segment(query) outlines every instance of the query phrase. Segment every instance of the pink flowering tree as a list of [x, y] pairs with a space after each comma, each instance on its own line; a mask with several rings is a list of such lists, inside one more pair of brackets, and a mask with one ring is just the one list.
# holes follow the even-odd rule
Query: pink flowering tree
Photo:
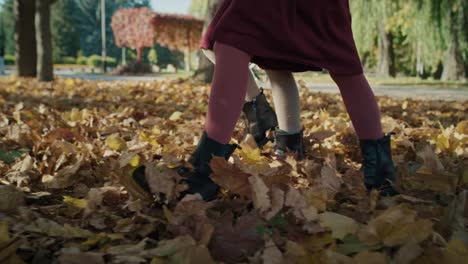
[[136, 50], [137, 54], [137, 60], [141, 63], [143, 49], [146, 47], [153, 47], [155, 43], [156, 30], [154, 25], [155, 13], [149, 8], [144, 7], [142, 8], [126, 8], [120, 9], [113, 14], [111, 24], [115, 39], [116, 45], [119, 47], [128, 47]]

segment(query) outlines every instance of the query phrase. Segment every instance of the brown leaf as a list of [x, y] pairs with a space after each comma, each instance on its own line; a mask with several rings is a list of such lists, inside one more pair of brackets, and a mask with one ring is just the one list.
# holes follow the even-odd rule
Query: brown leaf
[[216, 260], [231, 263], [241, 261], [252, 254], [258, 251], [263, 244], [263, 239], [257, 231], [257, 228], [261, 221], [257, 215], [253, 213], [240, 216], [233, 225], [233, 215], [227, 212], [216, 224], [212, 240], [209, 247]]
[[19, 206], [21, 206], [25, 204], [25, 197], [24, 193], [18, 190], [14, 187], [9, 185], [0, 185], [0, 211], [2, 212], [11, 213], [17, 210]]
[[220, 157], [213, 157], [210, 166], [213, 172], [210, 176], [215, 183], [235, 194], [242, 195], [247, 197], [251, 197], [251, 186], [248, 179], [250, 175], [241, 171], [240, 169], [233, 165], [228, 163], [224, 158]]
[[268, 194], [269, 193], [269, 189], [268, 188], [263, 181], [259, 176], [254, 175], [254, 176], [249, 177], [249, 181], [251, 185], [253, 201], [255, 208], [261, 213], [265, 213], [271, 206], [271, 200]]
[[383, 254], [378, 252], [373, 252], [365, 251], [358, 254], [354, 257], [354, 263], [357, 264], [384, 264], [388, 263], [387, 257]]
[[165, 163], [156, 163], [158, 164], [151, 163], [147, 163], [145, 171], [145, 176], [152, 193], [156, 194], [161, 193], [165, 194], [168, 201], [170, 201], [175, 198], [178, 193], [178, 182], [180, 177], [176, 171], [167, 167]]
[[409, 264], [423, 253], [423, 250], [418, 244], [414, 243], [408, 243], [399, 249], [395, 256], [394, 260], [396, 264]]
[[272, 240], [268, 240], [265, 245], [265, 249], [262, 256], [263, 263], [280, 264], [284, 263], [283, 255], [273, 242]]
[[321, 176], [320, 181], [323, 186], [324, 186], [328, 193], [328, 197], [334, 197], [337, 192], [339, 192], [342, 182], [343, 184], [341, 177], [338, 176], [338, 172], [333, 168], [328, 166], [323, 166], [321, 172]]
[[61, 264], [79, 264], [83, 263], [92, 264], [105, 264], [103, 254], [88, 252], [64, 252], [59, 256], [58, 261]]
[[60, 189], [69, 187], [73, 185], [77, 179], [76, 175], [82, 164], [84, 160], [84, 156], [79, 156], [76, 162], [71, 165], [65, 167], [56, 172], [53, 176], [51, 175], [43, 175], [42, 179], [42, 183], [48, 188], [53, 189]]

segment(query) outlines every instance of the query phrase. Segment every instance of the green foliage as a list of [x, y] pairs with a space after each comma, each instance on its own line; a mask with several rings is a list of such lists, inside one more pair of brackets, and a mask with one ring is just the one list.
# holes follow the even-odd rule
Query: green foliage
[[148, 60], [151, 64], [156, 65], [158, 62], [158, 55], [156, 51], [156, 49], [152, 48], [149, 52], [148, 57], [147, 55]]
[[84, 56], [79, 56], [76, 60], [76, 64], [83, 65], [87, 65], [88, 58]]
[[[85, 56], [89, 56], [93, 54], [97, 54], [101, 53], [101, 1], [91, 0], [74, 0], [76, 7], [73, 11], [73, 16], [76, 28], [78, 29], [80, 36], [80, 46]], [[112, 1], [106, 1], [106, 16], [105, 20], [106, 28], [106, 44], [107, 54], [112, 57], [120, 57], [122, 51], [115, 45], [114, 36], [111, 27], [111, 18], [115, 11], [121, 8], [128, 8], [135, 7], [150, 6], [150, 0], [114, 0]]]
[[[97, 68], [102, 66], [102, 57], [98, 55], [92, 55], [87, 58], [87, 63], [85, 63], [89, 66]], [[110, 57], [106, 57], [106, 62], [107, 66], [112, 67], [118, 66], [117, 65], [117, 60], [114, 58]]]
[[173, 51], [165, 47], [163, 47], [158, 44], [157, 43], [154, 47], [158, 56], [158, 60], [157, 65], [163, 68], [167, 67], [168, 64], [172, 64], [176, 66], [179, 66], [184, 60], [184, 54], [178, 51]]
[[13, 0], [5, 0], [1, 6], [0, 15], [0, 48], [3, 47], [5, 54], [14, 54], [15, 50], [14, 33], [14, 20], [15, 22], [13, 11]]
[[6, 55], [4, 56], [5, 64], [6, 65], [14, 65], [16, 60], [14, 55]]
[[64, 64], [75, 64], [77, 63], [77, 59], [73, 57], [67, 56], [65, 57], [63, 57], [61, 62]]
[[74, 12], [77, 8], [74, 0], [62, 0], [54, 3], [54, 4], [51, 8], [51, 24], [53, 47], [53, 55], [54, 61], [62, 62], [64, 56], [75, 57], [80, 47], [80, 34], [73, 18]]
[[206, 15], [206, 11], [208, 7], [209, 1], [210, 0], [192, 0], [189, 9], [189, 13], [194, 16], [202, 18], [203, 17]]

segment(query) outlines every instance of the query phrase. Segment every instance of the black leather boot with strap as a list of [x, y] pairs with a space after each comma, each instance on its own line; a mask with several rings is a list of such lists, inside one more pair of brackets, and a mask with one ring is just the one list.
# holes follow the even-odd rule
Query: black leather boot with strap
[[[212, 172], [209, 164], [213, 157], [217, 156], [225, 158], [227, 161], [238, 146], [234, 144], [221, 144], [208, 137], [208, 135], [204, 132], [198, 144], [196, 149], [189, 160], [193, 167], [193, 169], [183, 168], [179, 169], [179, 174], [184, 177], [184, 182], [188, 185], [188, 189], [181, 194], [179, 198], [184, 198], [182, 197], [188, 194], [200, 194], [204, 200], [208, 201], [216, 198], [219, 188], [219, 186], [213, 182], [209, 176]], [[145, 169], [143, 165], [135, 170], [132, 176], [134, 183], [141, 187], [140, 188], [149, 193], [150, 189], [145, 177]]]
[[396, 173], [391, 152], [391, 134], [389, 134], [380, 139], [372, 140], [360, 140], [360, 145], [363, 157], [362, 170], [364, 174], [364, 182], [368, 191], [375, 189], [379, 190], [382, 196], [393, 196], [398, 194], [393, 185], [396, 179]]
[[275, 134], [275, 153], [278, 157], [283, 159], [286, 158], [286, 155], [288, 152], [293, 154], [297, 160], [303, 160], [305, 157], [305, 153], [303, 143], [303, 130], [297, 133], [289, 133], [282, 130], [276, 129]]
[[263, 147], [269, 140], [266, 135], [267, 131], [274, 130], [278, 125], [277, 116], [273, 109], [268, 102], [263, 92], [263, 89], [261, 89], [261, 93], [251, 102], [246, 102], [243, 107], [243, 111], [244, 115], [247, 125], [248, 131], [254, 138], [256, 142], [259, 147]]

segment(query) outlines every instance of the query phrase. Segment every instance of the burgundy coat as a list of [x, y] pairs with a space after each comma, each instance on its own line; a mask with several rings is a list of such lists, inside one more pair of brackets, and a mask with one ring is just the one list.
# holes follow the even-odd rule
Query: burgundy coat
[[224, 0], [204, 36], [201, 43], [201, 48], [212, 50], [215, 40], [230, 45], [244, 51], [252, 56], [252, 62], [265, 69], [285, 70], [296, 72], [326, 69], [334, 74], [350, 75], [363, 73], [362, 67], [353, 38], [348, 0]]

